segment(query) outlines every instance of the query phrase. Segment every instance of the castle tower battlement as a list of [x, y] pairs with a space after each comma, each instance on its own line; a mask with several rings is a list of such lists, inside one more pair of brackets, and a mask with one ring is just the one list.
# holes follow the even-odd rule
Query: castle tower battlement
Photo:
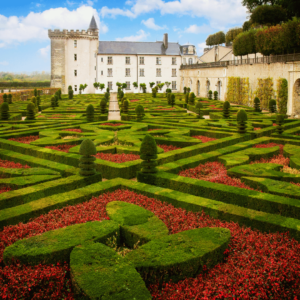
[[57, 29], [52, 30], [48, 29], [48, 35], [51, 40], [51, 87], [61, 88], [63, 93], [67, 93], [67, 87], [70, 85], [78, 91], [80, 84], [87, 84], [88, 86], [86, 92], [93, 91], [93, 83], [96, 77], [96, 58], [98, 50], [99, 38], [99, 31], [94, 17], [92, 17], [88, 30], [69, 30], [65, 29], [61, 30]]

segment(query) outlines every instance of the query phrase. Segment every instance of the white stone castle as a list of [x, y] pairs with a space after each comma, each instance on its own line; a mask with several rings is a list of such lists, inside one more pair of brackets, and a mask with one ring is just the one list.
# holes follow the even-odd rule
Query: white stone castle
[[[48, 35], [51, 40], [51, 87], [57, 87], [61, 88], [63, 93], [67, 93], [68, 85], [72, 86], [75, 94], [79, 93], [79, 88], [80, 84], [88, 84], [84, 93], [94, 93], [99, 91], [94, 88], [93, 84], [96, 82], [105, 83], [105, 88], [109, 87], [112, 92], [117, 92], [116, 82], [127, 83], [126, 92], [141, 92], [140, 83], [146, 83], [148, 93], [150, 90], [149, 82], [161, 83], [170, 82], [169, 88], [174, 92], [179, 92], [180, 88], [180, 68], [181, 64], [192, 64], [197, 62], [197, 55], [195, 46], [191, 45], [181, 45], [177, 43], [170, 43], [168, 40], [168, 34], [164, 34], [163, 41], [153, 42], [102, 41], [99, 41], [99, 30], [94, 17], [92, 17], [88, 30], [77, 31], [71, 30], [48, 30]], [[134, 88], [133, 83], [137, 82], [139, 88]], [[163, 91], [167, 88], [165, 84]]]

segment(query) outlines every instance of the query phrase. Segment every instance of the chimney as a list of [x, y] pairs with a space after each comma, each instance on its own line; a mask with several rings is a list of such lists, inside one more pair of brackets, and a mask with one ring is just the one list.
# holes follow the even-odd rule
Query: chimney
[[165, 33], [163, 39], [163, 43], [166, 50], [168, 47], [168, 35], [169, 34]]

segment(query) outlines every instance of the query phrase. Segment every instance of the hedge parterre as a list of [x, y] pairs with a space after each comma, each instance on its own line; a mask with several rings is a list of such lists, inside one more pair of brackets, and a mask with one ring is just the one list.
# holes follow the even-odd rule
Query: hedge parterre
[[[300, 244], [289, 237], [288, 233], [283, 234], [275, 233], [264, 234], [256, 230], [244, 228], [233, 222], [224, 222], [210, 217], [204, 213], [193, 213], [136, 193], [128, 190], [119, 190], [94, 197], [90, 201], [80, 204], [53, 211], [32, 220], [26, 224], [21, 224], [6, 227], [0, 234], [1, 239], [0, 248], [0, 261], [1, 263], [4, 248], [21, 239], [30, 237], [51, 230], [71, 225], [97, 220], [107, 220], [108, 218], [105, 207], [109, 202], [117, 200], [138, 205], [152, 212], [165, 223], [171, 234], [195, 228], [212, 227], [228, 228], [232, 236], [229, 249], [225, 251], [225, 260], [215, 267], [202, 273], [195, 278], [188, 278], [177, 283], [167, 282], [161, 287], [156, 284], [149, 286], [153, 299], [222, 299], [227, 298], [262, 299], [297, 299], [300, 293]], [[39, 265], [35, 267], [23, 266], [17, 263], [0, 268], [0, 290], [2, 299], [62, 299], [73, 299], [72, 289], [69, 276], [69, 268], [67, 264], [54, 266], [50, 265]]]

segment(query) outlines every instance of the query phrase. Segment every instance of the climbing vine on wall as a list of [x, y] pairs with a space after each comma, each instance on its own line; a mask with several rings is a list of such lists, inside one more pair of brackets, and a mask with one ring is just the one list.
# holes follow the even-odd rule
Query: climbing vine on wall
[[280, 114], [286, 114], [287, 112], [288, 91], [288, 82], [287, 80], [283, 78], [279, 78], [277, 81], [277, 104], [278, 110]]
[[231, 77], [228, 78], [227, 93], [227, 100], [231, 103], [239, 104], [242, 105], [246, 105], [248, 104], [249, 96], [249, 78]]
[[268, 109], [268, 104], [271, 99], [274, 98], [273, 79], [274, 78], [267, 77], [269, 78], [261, 79], [263, 78], [258, 78], [258, 87], [256, 91], [255, 92], [255, 96], [259, 98], [261, 102], [261, 108], [264, 109]]

